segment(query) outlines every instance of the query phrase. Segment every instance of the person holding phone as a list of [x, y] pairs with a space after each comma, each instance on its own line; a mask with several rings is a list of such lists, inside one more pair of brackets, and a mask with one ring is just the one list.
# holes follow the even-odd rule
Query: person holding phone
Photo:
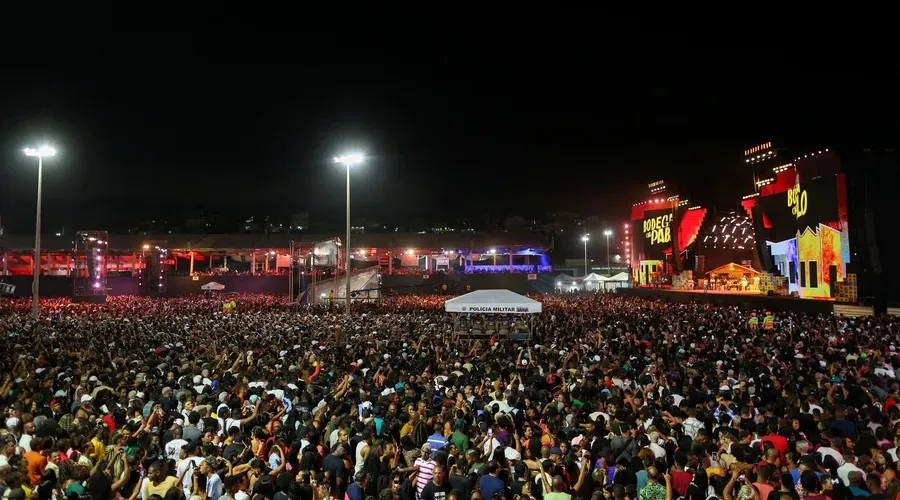
[[[224, 493], [222, 480], [215, 468], [213, 466], [216, 462], [215, 456], [204, 460], [197, 466], [193, 468], [192, 481], [192, 491], [194, 495], [198, 496], [203, 500], [218, 500]], [[201, 488], [200, 483], [200, 476], [205, 476], [206, 480], [205, 487]]]
[[202, 457], [198, 456], [199, 450], [197, 443], [190, 442], [182, 447], [182, 460], [177, 468], [177, 475], [181, 480], [182, 489], [186, 498], [190, 498], [191, 492], [193, 489], [193, 480], [194, 470], [199, 467], [200, 463], [204, 460]]

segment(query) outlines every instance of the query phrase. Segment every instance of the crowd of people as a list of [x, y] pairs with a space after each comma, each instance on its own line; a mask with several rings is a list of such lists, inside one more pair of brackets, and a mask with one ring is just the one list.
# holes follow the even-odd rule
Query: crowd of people
[[897, 446], [900, 442], [900, 388], [894, 368], [900, 364], [900, 324], [895, 317], [847, 318], [776, 311], [766, 323], [750, 323], [753, 311], [707, 304], [679, 304], [600, 294], [534, 296], [544, 305], [528, 340], [466, 338], [443, 310], [444, 296], [395, 296], [383, 302], [359, 304], [347, 318], [327, 305], [309, 307], [287, 304], [283, 298], [258, 295], [237, 296], [235, 308], [227, 315], [216, 297], [167, 299], [111, 298], [107, 304], [75, 304], [65, 300], [43, 300], [40, 320], [31, 317], [29, 300], [0, 300], [0, 496], [13, 499], [103, 498], [158, 499], [449, 500], [596, 500], [731, 499], [750, 500], [898, 499]]

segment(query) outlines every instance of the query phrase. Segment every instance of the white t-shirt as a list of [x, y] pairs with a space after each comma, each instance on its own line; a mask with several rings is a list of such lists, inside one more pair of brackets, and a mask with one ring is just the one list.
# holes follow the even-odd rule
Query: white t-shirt
[[610, 416], [606, 413], [597, 411], [590, 414], [589, 418], [596, 420], [598, 416], [602, 416], [604, 419], [604, 421], [608, 423], [610, 420]]
[[844, 460], [842, 454], [836, 450], [830, 447], [821, 447], [817, 450], [819, 454], [823, 455], [824, 460], [824, 455], [828, 455], [834, 458], [837, 464], [840, 466], [844, 464]]
[[188, 442], [183, 439], [173, 439], [166, 444], [165, 449], [167, 457], [172, 460], [178, 460], [182, 447]]
[[18, 445], [23, 448], [27, 452], [32, 451], [30, 446], [33, 436], [27, 434], [23, 434], [19, 441]]
[[866, 477], [866, 472], [861, 469], [854, 464], [847, 462], [840, 466], [837, 470], [837, 474], [841, 481], [844, 485], [849, 487], [849, 476], [848, 478], [850, 472], [859, 472], [862, 476], [864, 482]]
[[534, 479], [535, 484], [538, 486], [543, 486], [543, 482], [541, 478], [541, 474], [545, 477], [548, 483], [552, 484], [553, 477], [548, 474], [545, 472], [541, 473], [540, 472]]
[[330, 433], [329, 438], [329, 447], [332, 448], [337, 444], [339, 437], [339, 430], [340, 429], [336, 428]]
[[692, 440], [696, 439], [696, 436], [699, 430], [703, 428], [703, 424], [697, 419], [693, 417], [690, 417], [683, 422], [683, 430], [685, 434], [689, 436]]
[[490, 453], [492, 457], [494, 450], [500, 449], [501, 444], [495, 437], [491, 436], [488, 440], [486, 440], [483, 446], [483, 453], [486, 457]]
[[232, 428], [236, 426], [239, 430], [241, 426], [240, 419], [227, 418], [225, 421], [224, 430], [225, 435], [228, 436], [228, 431]]
[[813, 404], [809, 404], [809, 414], [812, 414], [814, 410], [818, 410], [821, 414], [823, 411], [823, 410], [821, 406]]
[[176, 468], [177, 473], [176, 477], [182, 477], [183, 473], [182, 488], [186, 498], [190, 498], [193, 485], [193, 468], [204, 462], [204, 458], [193, 456], [195, 457], [189, 457], [181, 461]]
[[276, 453], [272, 453], [269, 457], [269, 461], [268, 459], [270, 469], [274, 470], [278, 468], [281, 464], [281, 462], [280, 455]]
[[493, 404], [497, 404], [500, 412], [509, 413], [510, 409], [509, 405], [505, 401], [499, 400], [493, 400], [486, 406], [492, 411]]

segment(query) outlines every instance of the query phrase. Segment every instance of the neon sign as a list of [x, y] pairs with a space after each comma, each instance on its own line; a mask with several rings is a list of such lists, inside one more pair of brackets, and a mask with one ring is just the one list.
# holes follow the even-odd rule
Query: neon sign
[[671, 230], [670, 226], [673, 218], [672, 214], [667, 214], [648, 219], [643, 221], [643, 230], [645, 237], [649, 240], [651, 245], [653, 245], [671, 242]]
[[787, 204], [791, 209], [792, 213], [798, 219], [806, 214], [808, 209], [807, 190], [800, 190], [800, 185], [796, 184], [794, 187], [787, 191]]

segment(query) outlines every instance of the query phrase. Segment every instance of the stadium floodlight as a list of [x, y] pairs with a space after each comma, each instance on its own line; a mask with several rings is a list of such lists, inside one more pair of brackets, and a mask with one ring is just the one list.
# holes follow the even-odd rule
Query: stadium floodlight
[[56, 149], [46, 145], [38, 148], [24, 148], [23, 151], [26, 156], [38, 158], [38, 175], [37, 198], [34, 255], [33, 269], [32, 304], [33, 313], [35, 320], [39, 319], [39, 284], [40, 272], [41, 222], [42, 200], [42, 162], [44, 157], [51, 157], [56, 156]]
[[356, 152], [345, 155], [334, 157], [334, 162], [346, 166], [346, 240], [344, 244], [345, 248], [345, 274], [346, 286], [345, 284], [346, 315], [350, 317], [350, 284], [351, 256], [350, 237], [351, 233], [350, 210], [350, 173], [351, 167], [363, 163], [365, 157], [362, 153]]

